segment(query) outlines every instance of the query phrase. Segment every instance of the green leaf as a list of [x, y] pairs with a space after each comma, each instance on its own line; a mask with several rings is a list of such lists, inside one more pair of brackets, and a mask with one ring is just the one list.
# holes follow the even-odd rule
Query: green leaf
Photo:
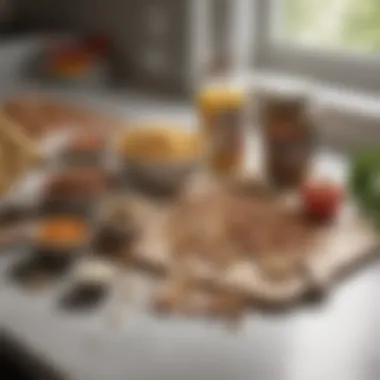
[[360, 153], [354, 158], [351, 165], [351, 169], [350, 186], [352, 191], [356, 198], [363, 207], [369, 216], [373, 219], [376, 225], [380, 230], [380, 150], [373, 150]]

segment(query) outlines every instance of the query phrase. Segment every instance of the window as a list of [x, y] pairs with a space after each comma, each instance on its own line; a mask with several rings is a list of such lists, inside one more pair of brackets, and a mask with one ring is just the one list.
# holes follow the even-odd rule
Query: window
[[380, 94], [380, 0], [253, 0], [254, 5], [253, 20], [254, 64], [260, 69], [300, 76], [304, 76], [336, 86], [376, 94]]
[[380, 54], [380, 0], [283, 0], [281, 6], [280, 16], [281, 18], [279, 23], [283, 33], [283, 37], [294, 42], [311, 46], [323, 48], [347, 50], [369, 54]]

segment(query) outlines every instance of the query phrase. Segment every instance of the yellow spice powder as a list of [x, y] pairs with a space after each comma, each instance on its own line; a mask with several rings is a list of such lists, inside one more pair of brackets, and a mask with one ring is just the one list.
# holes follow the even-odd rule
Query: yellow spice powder
[[179, 161], [189, 159], [196, 158], [200, 152], [201, 146], [201, 139], [199, 134], [195, 131], [186, 131], [182, 126], [164, 126], [144, 125], [131, 129], [124, 132], [120, 139], [120, 144], [119, 148], [120, 152], [125, 158], [129, 158], [156, 162], [169, 161]]

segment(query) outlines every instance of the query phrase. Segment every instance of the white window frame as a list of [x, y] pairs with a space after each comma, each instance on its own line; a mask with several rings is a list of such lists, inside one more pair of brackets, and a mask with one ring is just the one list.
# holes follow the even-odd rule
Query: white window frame
[[341, 51], [316, 47], [307, 47], [284, 39], [276, 38], [276, 32], [273, 28], [281, 0], [251, 0], [253, 13], [252, 22], [253, 29], [252, 33], [253, 39], [253, 66], [259, 70], [278, 72], [299, 77], [305, 77], [331, 86], [345, 88], [380, 95], [380, 56], [353, 53], [348, 51]]

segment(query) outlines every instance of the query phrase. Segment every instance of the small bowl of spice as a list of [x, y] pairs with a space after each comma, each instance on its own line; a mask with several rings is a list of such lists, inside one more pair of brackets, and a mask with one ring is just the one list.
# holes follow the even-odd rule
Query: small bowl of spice
[[79, 167], [70, 169], [57, 173], [48, 179], [43, 191], [41, 209], [42, 214], [61, 213], [63, 212], [84, 215], [86, 215], [91, 208], [93, 202], [102, 197], [110, 187], [110, 180], [108, 174], [102, 170], [93, 168], [87, 168]]
[[186, 181], [199, 165], [201, 156], [201, 136], [195, 131], [186, 130], [183, 126], [151, 124], [146, 125], [142, 124], [123, 132], [122, 136], [118, 136], [117, 146], [117, 150], [120, 156], [122, 164], [122, 177], [125, 178], [129, 185], [154, 195], [172, 195], [178, 192], [182, 188]]
[[74, 254], [79, 252], [85, 247], [89, 240], [90, 234], [90, 229], [86, 222], [81, 218], [70, 216], [63, 215], [45, 218], [38, 223], [36, 227], [34, 240], [35, 248], [35, 252], [39, 257], [40, 260], [44, 262], [44, 266], [54, 270], [55, 268], [66, 267], [78, 256]]
[[143, 223], [152, 216], [149, 206], [141, 198], [133, 196], [131, 197], [123, 195], [114, 195], [101, 202], [98, 208], [96, 216], [96, 229], [93, 236], [92, 245], [97, 254], [116, 257], [125, 257], [125, 254], [128, 253], [140, 236]]
[[68, 144], [64, 150], [62, 158], [65, 164], [74, 165], [101, 165], [104, 159], [106, 147], [106, 136], [101, 133], [94, 132], [88, 133], [80, 132], [74, 134], [70, 139]]
[[84, 258], [78, 262], [71, 274], [71, 279], [70, 284], [63, 294], [59, 302], [60, 305], [63, 309], [73, 311], [85, 311], [92, 310], [103, 302], [110, 291], [112, 287], [115, 276], [117, 273], [117, 266], [115, 266], [111, 263], [91, 256]]
[[71, 216], [56, 216], [43, 219], [37, 226], [36, 236], [36, 240], [39, 246], [48, 248], [57, 249], [61, 248], [65, 249], [73, 247], [74, 248], [82, 246], [88, 241], [89, 233], [89, 229], [86, 222], [83, 219]]

